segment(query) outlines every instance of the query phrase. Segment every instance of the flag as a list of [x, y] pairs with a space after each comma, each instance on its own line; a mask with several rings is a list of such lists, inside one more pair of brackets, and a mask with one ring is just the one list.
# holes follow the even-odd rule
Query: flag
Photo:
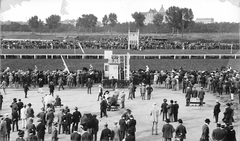
[[63, 16], [64, 15], [69, 14], [67, 9], [68, 5], [67, 1], [65, 0], [63, 0], [61, 5], [60, 12]]
[[79, 41], [78, 43], [80, 48], [83, 53], [84, 55], [85, 53]]
[[70, 72], [61, 54], [61, 58], [63, 62], [63, 64], [65, 68], [64, 68], [63, 72], [66, 72], [66, 70], [69, 74]]

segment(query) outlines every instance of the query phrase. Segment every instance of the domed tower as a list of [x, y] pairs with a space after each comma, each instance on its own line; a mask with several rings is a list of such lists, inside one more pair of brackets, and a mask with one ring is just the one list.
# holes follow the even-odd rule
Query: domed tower
[[162, 5], [159, 11], [160, 14], [165, 15], [166, 15], [165, 9], [164, 9], [163, 5]]

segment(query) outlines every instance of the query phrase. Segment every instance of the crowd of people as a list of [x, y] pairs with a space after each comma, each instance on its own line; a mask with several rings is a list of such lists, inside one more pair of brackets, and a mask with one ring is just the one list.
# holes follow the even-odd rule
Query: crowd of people
[[[42, 41], [20, 40], [3, 40], [1, 43], [1, 48], [4, 49], [78, 49], [81, 47], [80, 46], [85, 49], [128, 49], [128, 37], [126, 36], [118, 36], [116, 37], [107, 37], [91, 40], [84, 40], [80, 41], [76, 40], [62, 40], [46, 41]], [[170, 41], [153, 36], [140, 36], [139, 43], [139, 47], [132, 45], [131, 48], [133, 50], [157, 49], [190, 49], [188, 50], [205, 49], [209, 50], [212, 49], [240, 49], [238, 44], [231, 44], [216, 42], [202, 42], [200, 41], [196, 42], [196, 41], [192, 42], [186, 41], [182, 42], [176, 41]]]
[[89, 85], [88, 80], [89, 77], [91, 79], [93, 83], [100, 83], [102, 80], [102, 71], [95, 70], [91, 72], [85, 69], [82, 70], [78, 70], [70, 72], [60, 70], [48, 71], [50, 70], [42, 71], [35, 70], [25, 71], [21, 70], [13, 71], [8, 71], [8, 72], [1, 75], [0, 79], [1, 85], [0, 85], [3, 90], [3, 91], [6, 95], [6, 88], [21, 88], [23, 87], [26, 94], [30, 87], [36, 88], [36, 87], [40, 88], [38, 90], [39, 93], [43, 93], [42, 88], [45, 85], [49, 85], [50, 88], [51, 86], [50, 93], [54, 92], [55, 87], [58, 87], [58, 90], [62, 89], [66, 86], [69, 88], [74, 88], [83, 87], [87, 85]]
[[[22, 125], [21, 129], [26, 129], [27, 134], [26, 141], [44, 140], [45, 134], [51, 134], [52, 141], [58, 140], [58, 134], [65, 134], [70, 135], [71, 140], [77, 141], [80, 140], [97, 140], [98, 124], [97, 114], [91, 115], [92, 127], [82, 121], [86, 115], [82, 115], [77, 106], [74, 109], [75, 111], [71, 113], [70, 109], [66, 106], [62, 108], [61, 98], [54, 93], [54, 87], [58, 85], [58, 91], [66, 85], [70, 88], [80, 86], [87, 87], [87, 94], [91, 94], [91, 89], [94, 83], [100, 83], [102, 78], [87, 72], [76, 71], [75, 73], [65, 73], [61, 71], [55, 71], [51, 72], [47, 71], [16, 71], [5, 70], [1, 75], [1, 87], [5, 95], [7, 95], [7, 87], [23, 88], [26, 99], [29, 87], [38, 87], [38, 92], [43, 93], [42, 88], [45, 84], [49, 89], [49, 93], [42, 98], [43, 106], [40, 113], [35, 114], [31, 103], [23, 103], [20, 99], [14, 98], [12, 104], [10, 105], [12, 113], [11, 120], [8, 113], [1, 118], [0, 125], [0, 138], [4, 141], [10, 139], [11, 131], [18, 131], [19, 136], [18, 141], [23, 141], [24, 131], [19, 129], [19, 121], [21, 120]], [[159, 71], [146, 69], [132, 72], [131, 82], [128, 88], [128, 99], [134, 100], [136, 93], [136, 89], [139, 85], [141, 100], [149, 100], [153, 97], [152, 93], [155, 88], [163, 88], [174, 91], [180, 91], [185, 94], [186, 106], [191, 104], [196, 105], [203, 106], [204, 102], [204, 96], [206, 91], [220, 96], [224, 94], [229, 95], [229, 103], [226, 103], [227, 107], [223, 113], [224, 117], [222, 120], [225, 125], [220, 131], [219, 118], [220, 108], [221, 104], [218, 100], [213, 109], [213, 114], [218, 128], [213, 130], [212, 135], [209, 134], [208, 124], [210, 124], [210, 120], [206, 118], [202, 131], [201, 141], [208, 141], [211, 136], [213, 140], [236, 141], [235, 132], [233, 128], [234, 117], [234, 110], [232, 101], [240, 94], [240, 77], [239, 72], [230, 67], [215, 70], [211, 72], [203, 71], [187, 71], [182, 68], [169, 71]], [[153, 104], [153, 108], [150, 113], [153, 121], [152, 130], [152, 134], [158, 134], [158, 119], [162, 113], [162, 120], [166, 122], [161, 131], [164, 139], [167, 141], [172, 139], [175, 131], [175, 138], [182, 140], [186, 138], [187, 130], [183, 124], [183, 120], [178, 118], [179, 108], [177, 101], [171, 100], [169, 104], [166, 99], [164, 99], [160, 109], [156, 108], [156, 103]], [[101, 133], [100, 138], [101, 141], [116, 140], [135, 141], [136, 125], [137, 123], [129, 108], [125, 113], [121, 116], [119, 121], [114, 122], [115, 128], [111, 130], [108, 127], [108, 123], [104, 124], [104, 128]], [[99, 85], [99, 94], [97, 100], [101, 99], [100, 106], [100, 118], [107, 117], [107, 107], [111, 106], [110, 99], [113, 95], [103, 91], [102, 85]], [[121, 108], [125, 108], [125, 92], [120, 92], [114, 88], [114, 94], [119, 98]], [[85, 81], [68, 81], [73, 74], [77, 79], [81, 74], [85, 75]], [[178, 121], [179, 125], [175, 128], [169, 123]], [[3, 97], [0, 93], [0, 111], [2, 107]], [[56, 114], [55, 107], [60, 106], [61, 110]], [[33, 124], [35, 116], [37, 117], [38, 125]], [[198, 84], [200, 86], [200, 90], [195, 89]], [[78, 132], [80, 126], [82, 133]], [[54, 121], [55, 116], [58, 120]]]

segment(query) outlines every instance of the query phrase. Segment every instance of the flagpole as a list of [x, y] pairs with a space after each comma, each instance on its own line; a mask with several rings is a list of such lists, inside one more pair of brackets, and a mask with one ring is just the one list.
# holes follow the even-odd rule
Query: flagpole
[[128, 21], [128, 50], [130, 50], [130, 23]]

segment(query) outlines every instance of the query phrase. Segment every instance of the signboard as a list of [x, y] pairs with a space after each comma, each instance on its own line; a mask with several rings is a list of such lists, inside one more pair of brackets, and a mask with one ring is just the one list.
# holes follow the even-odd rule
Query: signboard
[[104, 59], [111, 59], [113, 52], [114, 51], [109, 50], [105, 50], [104, 53]]
[[113, 76], [114, 79], [118, 79], [118, 73], [119, 75], [118, 69], [118, 65], [109, 65], [109, 79], [112, 79]]

